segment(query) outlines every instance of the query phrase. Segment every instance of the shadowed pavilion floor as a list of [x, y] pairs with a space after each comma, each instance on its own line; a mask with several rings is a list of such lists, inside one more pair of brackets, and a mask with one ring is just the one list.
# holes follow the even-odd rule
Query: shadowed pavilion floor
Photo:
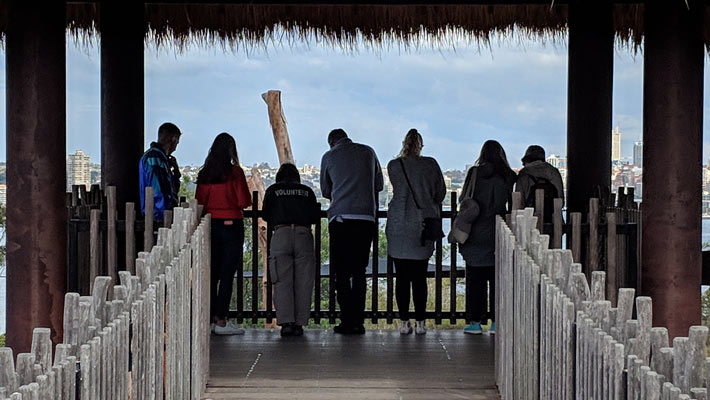
[[205, 399], [365, 399], [369, 400], [390, 399], [500, 399], [494, 384], [493, 357], [493, 337], [486, 334], [479, 336], [464, 335], [461, 331], [445, 331], [431, 330], [424, 336], [402, 336], [395, 330], [368, 331], [364, 336], [344, 336], [335, 334], [330, 330], [307, 330], [303, 337], [281, 338], [277, 330], [251, 329], [243, 336], [219, 337], [213, 335], [211, 342], [211, 370]]

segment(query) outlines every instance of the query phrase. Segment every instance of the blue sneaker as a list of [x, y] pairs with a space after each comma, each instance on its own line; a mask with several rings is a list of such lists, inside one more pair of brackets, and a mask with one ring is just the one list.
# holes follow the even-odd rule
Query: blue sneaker
[[482, 334], [481, 324], [478, 322], [474, 323], [470, 323], [463, 331], [467, 334], [471, 334], [478, 335]]
[[489, 334], [493, 334], [492, 335], [496, 333], [496, 326], [495, 322], [492, 322], [492, 323], [489, 330]]

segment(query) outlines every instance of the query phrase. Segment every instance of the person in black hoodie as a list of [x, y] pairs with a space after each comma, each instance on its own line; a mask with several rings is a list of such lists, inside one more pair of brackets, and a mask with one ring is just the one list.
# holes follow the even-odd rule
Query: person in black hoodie
[[274, 287], [274, 302], [278, 324], [282, 327], [281, 336], [299, 336], [303, 334], [303, 325], [307, 324], [310, 316], [311, 296], [313, 290], [315, 273], [314, 242], [311, 225], [320, 221], [320, 206], [312, 189], [300, 183], [300, 175], [295, 165], [288, 163], [281, 165], [276, 175], [275, 183], [266, 190], [263, 206], [263, 218], [273, 231], [270, 247], [269, 264], [268, 268]]
[[467, 320], [471, 323], [464, 329], [464, 333], [481, 334], [481, 322], [485, 322], [490, 317], [493, 321], [490, 332], [495, 334], [495, 318], [494, 314], [495, 300], [495, 222], [497, 214], [503, 216], [510, 210], [512, 199], [512, 191], [516, 178], [515, 172], [510, 168], [503, 148], [497, 141], [489, 140], [484, 143], [475, 166], [468, 171], [462, 193], [462, 203], [467, 195], [478, 203], [480, 213], [472, 225], [469, 237], [460, 247], [460, 251], [466, 263], [466, 308]]

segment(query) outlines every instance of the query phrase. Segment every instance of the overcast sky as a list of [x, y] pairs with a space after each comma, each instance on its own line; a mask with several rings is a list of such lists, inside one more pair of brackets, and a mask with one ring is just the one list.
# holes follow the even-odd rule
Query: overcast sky
[[[237, 51], [192, 47], [180, 53], [170, 48], [157, 49], [148, 45], [145, 55], [145, 128], [146, 144], [155, 138], [158, 125], [167, 120], [176, 123], [184, 133], [176, 155], [181, 164], [201, 165], [214, 136], [225, 130], [236, 137], [241, 162], [248, 165], [259, 162], [278, 163], [265, 104], [259, 95], [269, 89], [281, 89], [283, 106], [297, 163], [319, 165], [322, 153], [327, 150], [326, 137], [331, 128], [342, 127], [356, 141], [372, 145], [383, 164], [398, 153], [403, 135], [414, 126], [424, 135], [424, 153], [436, 157], [443, 169], [461, 169], [475, 161], [481, 145], [487, 139], [500, 140], [513, 166], [518, 166], [527, 144], [540, 144], [550, 153], [565, 154], [567, 60], [565, 43], [545, 44], [523, 39], [494, 40], [489, 47], [463, 43], [438, 49], [422, 49], [405, 52], [398, 49], [360, 50], [354, 53], [310, 43], [294, 46], [270, 46], [267, 50]], [[67, 45], [67, 153], [81, 148], [98, 163], [100, 154], [100, 58], [98, 45], [77, 45], [70, 39]], [[619, 49], [615, 56], [613, 124], [620, 126], [622, 133], [622, 156], [631, 157], [633, 141], [639, 140], [642, 130], [642, 55]], [[5, 97], [0, 95], [0, 158], [5, 158]], [[0, 84], [3, 94], [5, 86], [4, 50], [0, 50]], [[704, 147], [706, 156], [710, 147], [706, 138]]]

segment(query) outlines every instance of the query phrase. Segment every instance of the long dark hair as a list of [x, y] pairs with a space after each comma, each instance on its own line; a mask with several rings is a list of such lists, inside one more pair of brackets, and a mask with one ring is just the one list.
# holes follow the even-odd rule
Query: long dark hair
[[209, 151], [204, 164], [200, 170], [197, 177], [197, 183], [201, 184], [220, 183], [229, 180], [232, 176], [232, 170], [234, 166], [241, 168], [239, 162], [234, 138], [230, 134], [222, 132], [216, 137]]
[[506, 179], [515, 174], [510, 167], [504, 150], [500, 143], [494, 140], [488, 140], [483, 145], [479, 157], [476, 162], [476, 166], [482, 166], [488, 164], [492, 165], [494, 173]]

